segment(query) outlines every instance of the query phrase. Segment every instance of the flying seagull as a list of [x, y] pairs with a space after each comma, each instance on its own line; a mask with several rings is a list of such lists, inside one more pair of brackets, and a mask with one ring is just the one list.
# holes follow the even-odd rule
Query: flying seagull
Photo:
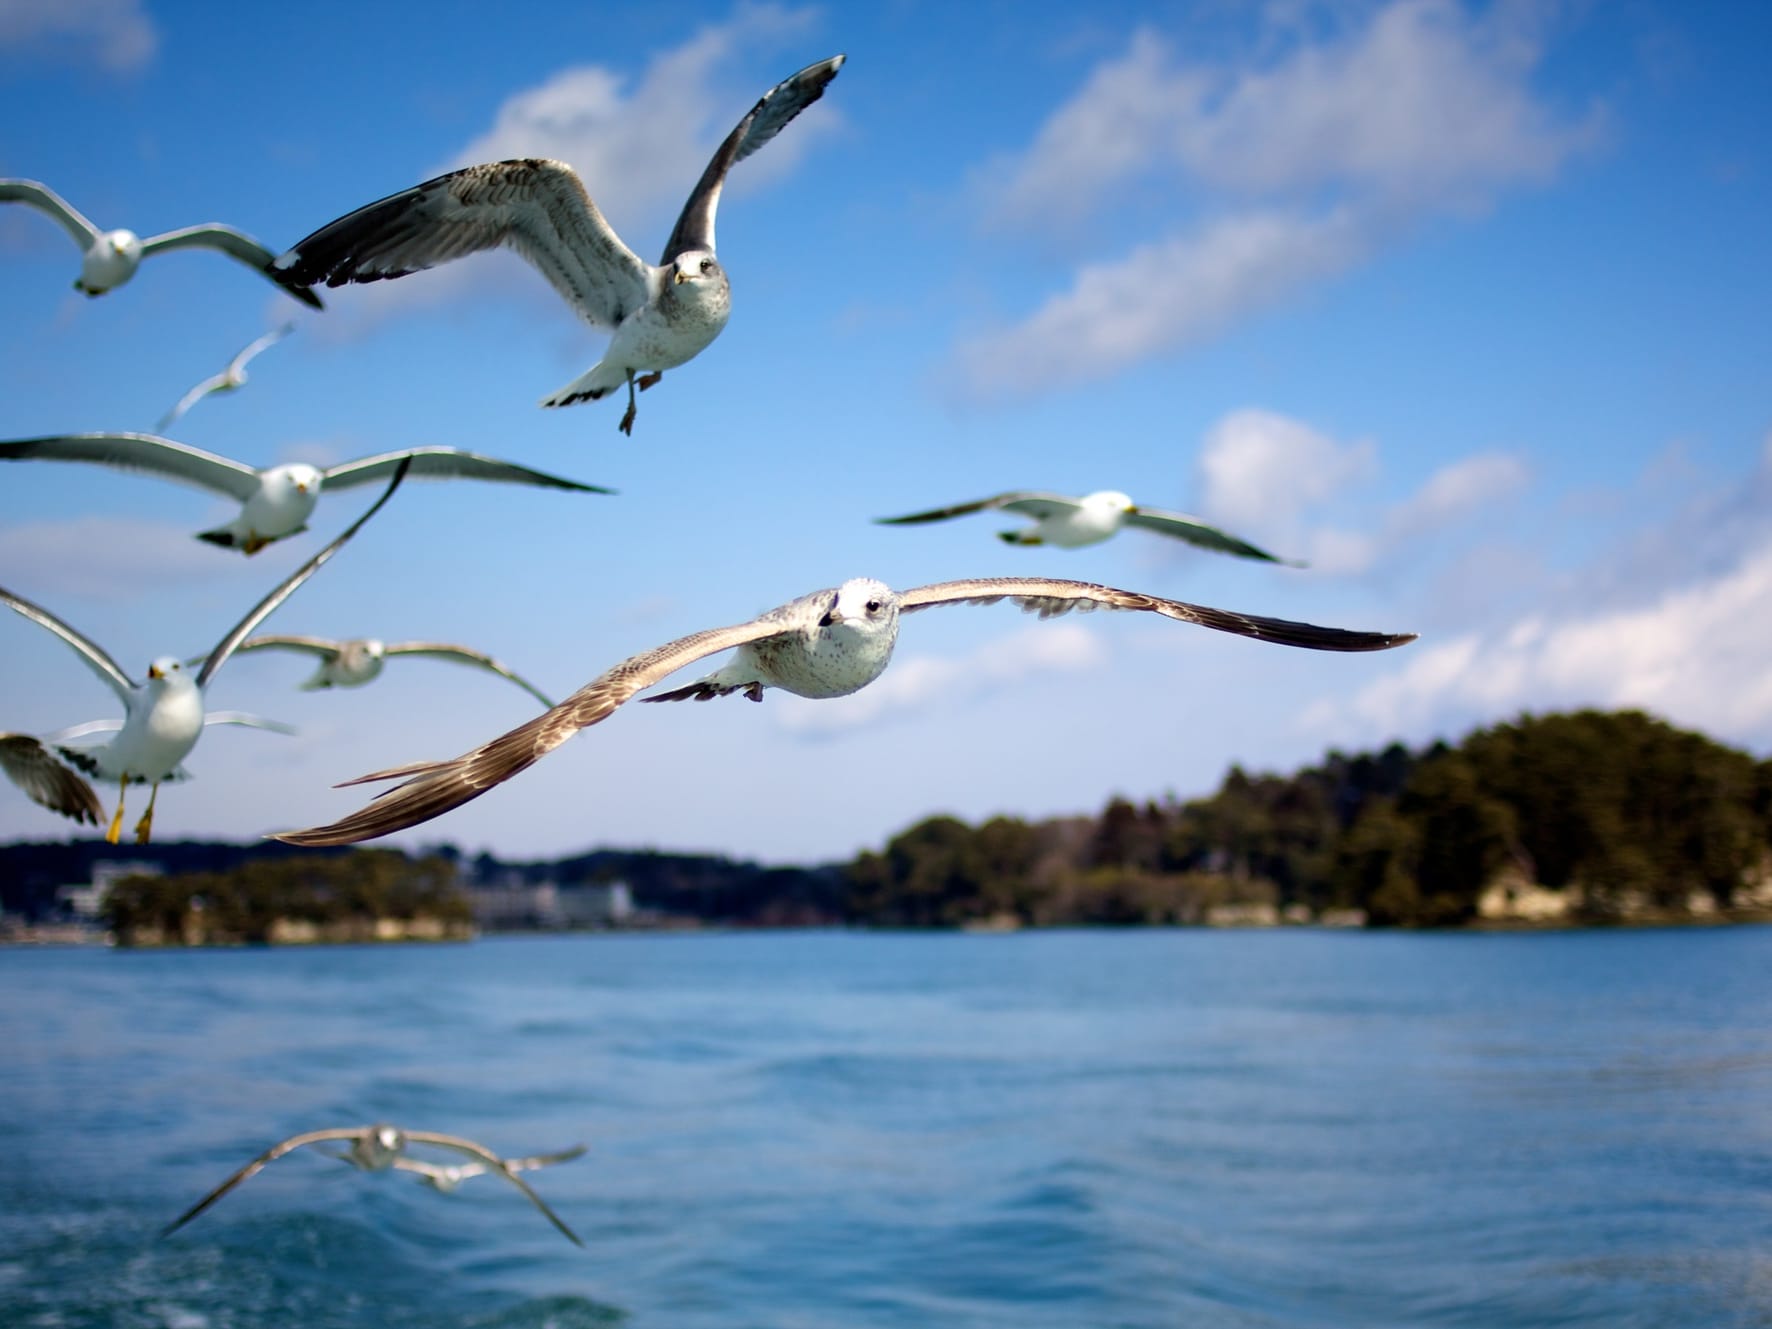
[[[444, 1166], [401, 1154], [392, 1164], [393, 1169], [416, 1173], [422, 1182], [443, 1193], [451, 1193], [465, 1180], [496, 1171], [488, 1163], [477, 1161]], [[586, 1146], [579, 1145], [556, 1153], [504, 1160], [506, 1168], [511, 1172], [532, 1170], [576, 1159], [586, 1153]]]
[[358, 687], [371, 682], [381, 674], [386, 659], [395, 656], [418, 656], [453, 660], [493, 672], [522, 687], [545, 706], [554, 706], [553, 700], [493, 657], [465, 646], [428, 642], [385, 643], [373, 638], [338, 641], [313, 636], [267, 635], [246, 640], [237, 648], [239, 652], [279, 649], [308, 653], [319, 658], [317, 671], [300, 686], [304, 690]]
[[1179, 621], [1285, 645], [1331, 651], [1371, 651], [1399, 646], [1415, 639], [1415, 634], [1357, 632], [1225, 611], [1084, 582], [1038, 578], [990, 578], [943, 582], [897, 593], [878, 580], [862, 578], [805, 595], [745, 623], [698, 632], [619, 662], [544, 714], [456, 759], [412, 764], [362, 776], [347, 785], [407, 777], [361, 810], [329, 825], [277, 834], [273, 838], [300, 845], [339, 845], [379, 837], [438, 817], [519, 773], [583, 729], [605, 719], [630, 698], [679, 669], [725, 649], [738, 648], [726, 666], [686, 686], [642, 701], [706, 700], [738, 691], [759, 702], [765, 688], [774, 687], [808, 698], [832, 698], [859, 691], [885, 671], [897, 639], [900, 614], [950, 604], [990, 604], [1005, 599], [1045, 619], [1076, 610], [1151, 611]]
[[1080, 498], [1038, 491], [1010, 491], [992, 497], [933, 510], [877, 520], [878, 524], [907, 525], [939, 521], [987, 510], [1002, 510], [1035, 518], [1034, 526], [999, 532], [999, 538], [1012, 545], [1052, 545], [1065, 548], [1077, 548], [1105, 541], [1124, 526], [1138, 527], [1181, 539], [1199, 547], [1246, 558], [1297, 566], [1192, 516], [1136, 505], [1127, 494], [1117, 491], [1099, 491]]
[[83, 251], [82, 274], [73, 287], [94, 298], [128, 282], [146, 256], [181, 248], [204, 247], [219, 250], [264, 274], [293, 297], [315, 308], [324, 308], [320, 299], [303, 285], [290, 281], [274, 268], [274, 253], [245, 233], [216, 222], [163, 233], [144, 240], [128, 229], [102, 231], [45, 184], [27, 179], [0, 179], [0, 202], [21, 202], [35, 207], [59, 223]]
[[396, 278], [469, 254], [506, 244], [536, 267], [586, 322], [614, 334], [600, 363], [541, 402], [550, 408], [602, 397], [626, 383], [629, 401], [619, 428], [630, 434], [636, 411], [635, 388], [651, 388], [665, 370], [684, 364], [710, 345], [728, 321], [730, 299], [729, 281], [715, 254], [715, 214], [727, 171], [762, 146], [820, 96], [846, 59], [839, 55], [802, 69], [766, 93], [735, 127], [712, 157], [681, 213], [656, 268], [639, 258], [610, 227], [569, 164], [545, 159], [505, 160], [457, 170], [363, 207], [321, 228], [275, 260], [279, 279], [303, 287], [324, 282], [328, 287]]
[[[115, 844], [120, 837], [126, 791], [130, 783], [151, 785], [150, 801], [135, 830], [138, 843], [148, 843], [160, 783], [190, 778], [181, 764], [208, 724], [233, 723], [287, 731], [287, 727], [239, 712], [205, 710], [203, 690], [244, 639], [359, 530], [383, 506], [405, 476], [404, 466], [398, 468], [381, 496], [353, 524], [288, 577], [221, 638], [193, 679], [177, 657], [161, 656], [150, 664], [146, 681], [137, 685], [101, 647], [41, 607], [0, 587], [0, 602], [64, 640], [117, 695], [125, 710], [122, 721], [94, 721], [48, 737], [61, 757], [89, 776], [118, 782], [119, 801], [105, 838]], [[93, 749], [59, 745], [70, 739], [100, 732], [114, 732], [116, 737]], [[57, 780], [27, 751], [24, 755], [36, 785]], [[8, 763], [7, 773], [22, 783]], [[61, 781], [62, 798], [70, 788]]]
[[427, 1145], [465, 1155], [486, 1171], [503, 1176], [519, 1189], [559, 1231], [580, 1247], [584, 1243], [516, 1173], [516, 1168], [482, 1145], [462, 1137], [434, 1132], [405, 1130], [383, 1123], [364, 1126], [329, 1128], [300, 1133], [283, 1140], [240, 1168], [158, 1234], [163, 1238], [184, 1225], [271, 1162], [303, 1146], [332, 1141], [349, 1141], [349, 1152], [335, 1155], [363, 1171], [384, 1171], [401, 1166], [408, 1145]]
[[412, 478], [457, 478], [522, 484], [606, 495], [614, 491], [569, 480], [472, 452], [441, 446], [420, 447], [363, 458], [325, 468], [303, 463], [287, 463], [260, 469], [159, 436], [134, 433], [87, 433], [0, 442], [0, 460], [88, 462], [157, 475], [234, 498], [242, 504], [241, 514], [221, 527], [197, 534], [198, 539], [253, 555], [273, 542], [304, 531], [323, 490], [335, 490], [385, 480], [403, 462], [409, 461]]
[[163, 432], [205, 396], [235, 391], [247, 381], [246, 365], [259, 354], [294, 331], [295, 324], [285, 324], [254, 340], [238, 352], [223, 371], [202, 381], [188, 391], [161, 419], [155, 427], [156, 432]]

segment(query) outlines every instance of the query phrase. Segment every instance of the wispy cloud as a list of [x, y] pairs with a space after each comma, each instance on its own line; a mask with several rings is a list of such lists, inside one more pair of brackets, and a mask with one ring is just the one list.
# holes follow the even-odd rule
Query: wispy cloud
[[1451, 0], [1393, 0], [1356, 28], [1324, 37], [1286, 33], [1281, 56], [1265, 64], [1184, 66], [1151, 28], [1135, 32], [1125, 54], [1098, 66], [1075, 96], [1053, 113], [1024, 153], [994, 162], [980, 174], [981, 214], [994, 227], [1075, 223], [1111, 205], [1128, 186], [1156, 182], [1209, 217], [1121, 258], [1091, 261], [1032, 314], [961, 346], [958, 360], [970, 390], [985, 396], [1093, 380], [1145, 358], [1191, 345], [1301, 286], [1355, 266], [1427, 214], [1483, 207], [1505, 189], [1550, 180], [1572, 155], [1595, 141], [1603, 119], [1597, 111], [1569, 120], [1535, 97], [1529, 82], [1541, 58], [1541, 42], [1527, 10], [1511, 5], [1474, 17]]
[[1035, 674], [1080, 672], [1101, 667], [1107, 654], [1097, 634], [1077, 623], [1058, 623], [1028, 628], [989, 643], [961, 658], [918, 656], [896, 659], [879, 680], [849, 697], [818, 701], [785, 697], [776, 722], [790, 732], [815, 738], [872, 724], [888, 716], [922, 710], [937, 705], [950, 706]]
[[152, 59], [158, 49], [159, 33], [138, 0], [0, 0], [0, 50], [15, 49], [34, 55], [48, 55], [74, 63], [90, 63], [115, 72], [125, 72], [142, 67]]
[[[1634, 532], [1600, 552], [1581, 573], [1564, 579], [1535, 609], [1439, 642], [1427, 642], [1351, 697], [1319, 704], [1306, 715], [1307, 723], [1334, 734], [1352, 728], [1420, 739], [1528, 709], [1638, 706], [1736, 742], [1772, 745], [1772, 605], [1772, 512], [1763, 501], [1772, 491], [1771, 440], [1754, 474], [1646, 531]], [[1613, 575], [1617, 567], [1646, 569], [1652, 564], [1658, 575], [1636, 579]]]
[[261, 557], [256, 568], [244, 569], [245, 559], [223, 555], [192, 537], [198, 525], [184, 527], [131, 518], [90, 516], [57, 521], [31, 522], [0, 528], [0, 568], [30, 587], [30, 595], [48, 600], [62, 595], [114, 601], [133, 599], [173, 583], [194, 583], [224, 575], [263, 580], [269, 553]]

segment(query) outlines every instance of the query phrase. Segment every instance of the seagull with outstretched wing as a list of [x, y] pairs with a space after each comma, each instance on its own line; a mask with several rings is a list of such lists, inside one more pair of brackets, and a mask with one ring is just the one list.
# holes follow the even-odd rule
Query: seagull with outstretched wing
[[264, 351], [294, 331], [295, 324], [285, 324], [255, 339], [237, 353], [223, 371], [204, 380], [193, 387], [162, 417], [155, 427], [155, 433], [162, 433], [206, 396], [237, 391], [247, 380], [246, 365]]
[[1349, 631], [1210, 608], [1086, 582], [1039, 578], [1010, 577], [951, 581], [896, 592], [878, 580], [863, 578], [804, 595], [745, 623], [701, 631], [619, 662], [544, 714], [453, 760], [415, 763], [362, 776], [347, 785], [404, 778], [365, 807], [329, 825], [277, 834], [273, 838], [300, 845], [340, 845], [375, 838], [430, 820], [465, 803], [524, 770], [582, 730], [604, 720], [627, 701], [675, 671], [726, 649], [737, 648], [731, 660], [718, 670], [681, 688], [647, 697], [643, 701], [705, 700], [738, 692], [757, 702], [770, 686], [808, 698], [832, 698], [856, 692], [881, 676], [891, 659], [902, 614], [952, 604], [991, 604], [1006, 599], [1044, 619], [1079, 610], [1149, 611], [1174, 620], [1273, 643], [1316, 650], [1354, 652], [1390, 649], [1414, 640], [1416, 634]]
[[128, 229], [102, 231], [47, 185], [30, 179], [0, 179], [0, 202], [19, 202], [32, 206], [57, 221], [83, 251], [82, 274], [73, 287], [94, 298], [122, 285], [132, 278], [143, 259], [153, 254], [194, 247], [215, 249], [262, 273], [290, 295], [314, 308], [323, 308], [321, 300], [304, 285], [290, 281], [274, 267], [275, 254], [246, 233], [219, 223], [208, 223], [167, 232], [144, 239]]
[[1207, 549], [1254, 560], [1303, 566], [1280, 558], [1196, 517], [1135, 504], [1129, 496], [1119, 491], [1100, 491], [1079, 497], [1036, 491], [1010, 491], [991, 497], [928, 511], [877, 520], [878, 524], [905, 525], [924, 524], [990, 510], [1008, 511], [1034, 519], [1033, 526], [998, 532], [1000, 540], [1013, 545], [1077, 548], [1105, 541], [1124, 527], [1146, 529]]
[[411, 656], [444, 659], [486, 670], [515, 683], [550, 708], [554, 703], [536, 687], [490, 655], [465, 646], [421, 641], [389, 643], [373, 638], [339, 640], [297, 635], [265, 635], [245, 640], [237, 650], [244, 652], [273, 649], [295, 651], [319, 658], [317, 671], [299, 686], [304, 690], [360, 687], [379, 677], [388, 658]]
[[299, 1133], [277, 1143], [241, 1167], [161, 1231], [162, 1239], [183, 1226], [272, 1162], [299, 1148], [334, 1141], [348, 1142], [349, 1150], [343, 1154], [330, 1154], [364, 1171], [384, 1171], [399, 1167], [410, 1145], [429, 1146], [464, 1155], [483, 1170], [503, 1177], [524, 1194], [555, 1227], [578, 1246], [584, 1244], [525, 1181], [516, 1175], [516, 1169], [483, 1145], [463, 1137], [435, 1132], [408, 1130], [381, 1123], [371, 1125], [322, 1129]]
[[613, 333], [600, 363], [541, 402], [546, 407], [598, 399], [626, 384], [629, 400], [619, 428], [630, 434], [636, 411], [635, 388], [651, 388], [665, 370], [684, 364], [712, 343], [728, 321], [730, 282], [715, 253], [715, 214], [726, 175], [731, 167], [761, 147], [822, 94], [846, 58], [838, 55], [800, 70], [765, 94], [731, 131], [710, 160], [677, 220], [658, 267], [644, 262], [612, 229], [569, 164], [543, 158], [484, 163], [454, 171], [365, 206], [321, 228], [275, 260], [279, 279], [301, 286], [361, 283], [400, 277], [479, 251], [506, 245], [534, 265], [588, 324]]
[[337, 490], [383, 481], [405, 462], [411, 478], [458, 479], [519, 484], [605, 495], [615, 491], [566, 479], [470, 451], [440, 446], [414, 448], [363, 458], [324, 468], [300, 462], [258, 468], [155, 435], [131, 433], [86, 433], [0, 442], [0, 462], [33, 460], [93, 463], [162, 477], [231, 497], [242, 504], [240, 515], [218, 528], [198, 533], [197, 539], [252, 555], [276, 541], [304, 531], [323, 490]]

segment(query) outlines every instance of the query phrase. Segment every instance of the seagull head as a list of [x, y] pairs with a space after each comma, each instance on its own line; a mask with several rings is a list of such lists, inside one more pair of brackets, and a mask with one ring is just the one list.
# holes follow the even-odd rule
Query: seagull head
[[147, 674], [150, 684], [157, 683], [164, 685], [184, 677], [184, 665], [177, 657], [163, 656], [153, 660], [148, 667]]
[[317, 498], [324, 483], [324, 474], [318, 467], [305, 463], [289, 463], [272, 469], [266, 476], [267, 480], [276, 479], [289, 488], [302, 495]]
[[1126, 513], [1133, 510], [1135, 504], [1128, 495], [1119, 491], [1100, 491], [1085, 496], [1081, 502], [1087, 507], [1118, 513]]
[[842, 625], [867, 635], [882, 631], [895, 630], [899, 612], [899, 597], [883, 582], [870, 578], [856, 578], [845, 582], [833, 592], [827, 609], [819, 620], [819, 627], [826, 628]]
[[687, 283], [718, 282], [723, 275], [723, 270], [712, 252], [705, 250], [689, 250], [678, 256], [673, 265], [673, 286]]

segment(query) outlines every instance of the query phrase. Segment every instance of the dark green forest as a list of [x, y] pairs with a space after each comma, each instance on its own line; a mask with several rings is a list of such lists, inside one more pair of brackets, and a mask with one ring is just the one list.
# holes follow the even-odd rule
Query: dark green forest
[[[439, 847], [414, 860], [392, 849], [296, 854], [281, 846], [142, 846], [130, 858], [154, 858], [169, 876], [134, 878], [113, 891], [108, 918], [115, 927], [176, 933], [199, 899], [208, 932], [262, 940], [278, 917], [326, 924], [350, 917], [466, 919], [465, 885], [499, 880], [572, 886], [622, 879], [650, 917], [732, 926], [843, 925], [910, 927], [1181, 924], [1283, 919], [1429, 928], [1512, 921], [1617, 922], [1772, 916], [1772, 764], [1636, 711], [1586, 711], [1521, 718], [1473, 732], [1459, 743], [1348, 756], [1332, 750], [1320, 763], [1285, 776], [1232, 769], [1213, 795], [1189, 801], [1111, 799], [1099, 813], [1035, 822], [1000, 815], [975, 826], [950, 816], [929, 817], [847, 864], [774, 868], [712, 856], [604, 849], [560, 860], [513, 863]], [[115, 850], [96, 842], [0, 846], [0, 899], [14, 912], [50, 898], [52, 881], [79, 880]], [[1538, 913], [1512, 907], [1529, 896]]]

